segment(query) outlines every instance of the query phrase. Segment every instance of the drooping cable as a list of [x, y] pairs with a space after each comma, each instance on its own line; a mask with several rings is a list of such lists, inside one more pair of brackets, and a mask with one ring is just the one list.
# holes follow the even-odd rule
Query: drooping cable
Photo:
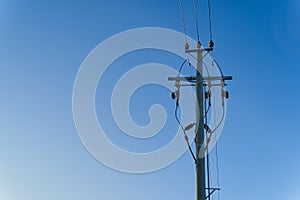
[[179, 77], [182, 69], [184, 65], [188, 60], [189, 59], [185, 59], [181, 65], [178, 71], [177, 77]]
[[198, 22], [199, 24], [198, 19], [198, 15], [197, 6], [197, 2], [198, 1], [194, 0], [194, 8], [195, 22], [196, 28], [197, 38], [197, 42], [200, 43], [200, 38], [199, 29]]
[[220, 66], [214, 58], [212, 61], [212, 65], [214, 62], [217, 66], [220, 73], [223, 79], [224, 76], [222, 70]]
[[[177, 97], [176, 101], [175, 114], [174, 112], [176, 120], [178, 123], [183, 132], [184, 136], [190, 152], [192, 156], [194, 161], [196, 162], [196, 158], [194, 152], [193, 152], [189, 142], [188, 136], [187, 136], [185, 128], [183, 126], [180, 121], [178, 117], [179, 100], [179, 97]], [[181, 65], [178, 71], [178, 73], [177, 77], [179, 77], [182, 69], [184, 65], [188, 60], [189, 59], [185, 59]], [[179, 88], [178, 89], [179, 91]]]
[[175, 113], [175, 117], [184, 134], [185, 139], [187, 143], [189, 150], [192, 156], [194, 161], [196, 162], [196, 158], [194, 152], [193, 152], [189, 142], [188, 137], [183, 126], [180, 121], [178, 117], [178, 113], [177, 113], [179, 105], [179, 99], [177, 98], [176, 102]]
[[211, 77], [210, 73], [208, 69], [208, 67], [204, 61], [203, 63], [204, 67], [207, 73], [208, 78], [210, 79]]
[[183, 125], [181, 123], [178, 117], [178, 112], [177, 114], [179, 105], [179, 101], [177, 98], [176, 102], [175, 113], [176, 122], [177, 121], [183, 131], [184, 131]]
[[222, 92], [221, 90], [222, 94], [222, 115], [221, 119], [218, 124], [210, 133], [210, 135], [207, 141], [206, 147], [204, 148], [208, 148], [208, 143], [209, 143], [211, 138], [214, 134], [215, 131], [218, 130], [219, 126], [220, 127], [224, 120], [225, 116], [225, 104], [224, 100], [225, 96], [224, 92], [225, 92], [223, 89], [224, 85], [224, 81], [222, 80], [221, 79], [222, 83]]
[[[214, 134], [215, 131], [220, 127], [224, 120], [225, 116], [225, 109], [224, 102], [222, 104], [222, 115], [221, 119], [217, 125], [214, 129], [210, 131], [210, 136], [208, 138], [207, 143], [205, 149], [209, 148], [208, 147], [208, 143], [210, 142], [211, 138]], [[224, 98], [224, 96], [221, 97]], [[222, 100], [224, 101], [224, 99]]]
[[217, 126], [211, 131], [211, 135], [218, 129], [224, 120], [225, 116], [225, 109], [223, 104], [222, 106], [222, 117]]

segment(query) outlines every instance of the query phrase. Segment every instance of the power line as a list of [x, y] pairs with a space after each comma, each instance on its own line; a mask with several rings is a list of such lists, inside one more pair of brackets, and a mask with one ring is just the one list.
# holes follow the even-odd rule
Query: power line
[[196, 158], [194, 153], [193, 152], [191, 147], [189, 143], [188, 137], [183, 126], [180, 121], [178, 117], [178, 113], [177, 113], [179, 105], [179, 100], [177, 97], [176, 104], [175, 113], [175, 117], [182, 130], [184, 134], [185, 139], [187, 143], [190, 153], [194, 161], [196, 162]]
[[[216, 151], [216, 169], [217, 183], [217, 187], [220, 188], [219, 173], [219, 165], [218, 150], [218, 142], [216, 142], [216, 146], [215, 149], [216, 147], [215, 153]], [[218, 190], [218, 200], [220, 200], [220, 194]]]
[[[210, 200], [215, 198], [211, 195], [216, 191], [219, 191], [219, 174], [218, 153], [216, 149], [216, 171], [218, 188], [210, 187], [215, 183], [215, 179], [210, 158], [208, 145], [212, 136], [216, 136], [215, 132], [223, 125], [225, 114], [224, 98], [228, 99], [228, 92], [224, 90], [225, 80], [232, 80], [232, 76], [225, 76], [224, 78], [221, 68], [216, 61], [212, 57], [212, 64], [211, 62], [212, 69], [216, 65], [220, 75], [210, 77], [212, 76], [205, 62], [203, 62], [204, 58], [213, 50], [214, 43], [213, 42], [212, 19], [211, 10], [211, 0], [208, 0], [209, 40], [209, 48], [201, 48], [200, 38], [199, 23], [197, 5], [197, 0], [193, 0], [194, 6], [194, 14], [196, 31], [197, 43], [196, 49], [189, 49], [186, 24], [183, 6], [183, 0], [179, 0], [182, 24], [186, 42], [185, 47], [185, 52], [196, 60], [196, 76], [193, 77], [191, 68], [189, 68], [190, 76], [188, 77], [180, 77], [183, 68], [187, 61], [190, 67], [189, 59], [185, 59], [179, 68], [177, 77], [168, 77], [170, 81], [174, 80], [176, 89], [172, 94], [172, 98], [176, 99], [175, 116], [177, 122], [182, 130], [190, 152], [196, 164], [196, 196], [198, 200]], [[185, 127], [182, 125], [178, 115], [180, 91], [180, 86], [196, 86], [197, 103], [196, 108], [196, 122], [190, 124]], [[220, 86], [222, 90], [222, 115], [220, 121], [214, 123], [213, 131], [207, 126], [208, 121], [207, 116], [211, 106], [211, 86]], [[195, 155], [192, 149], [188, 138], [187, 131], [194, 127], [195, 125], [195, 136], [194, 141], [196, 145], [196, 150]], [[180, 81], [186, 81], [190, 84], [180, 84]], [[203, 70], [206, 70], [206, 76], [203, 76]], [[220, 83], [213, 83], [217, 80], [220, 80]], [[215, 107], [212, 107], [215, 117]], [[196, 57], [191, 54], [196, 52]], [[204, 87], [208, 86], [208, 92]], [[218, 199], [220, 200], [220, 194], [218, 193]], [[206, 52], [204, 56], [202, 52]], [[204, 156], [202, 158], [202, 152]]]
[[198, 15], [197, 6], [197, 2], [198, 1], [194, 0], [194, 8], [195, 22], [196, 28], [197, 38], [197, 42], [200, 43], [199, 26], [198, 28]]
[[187, 42], [187, 35], [186, 26], [184, 14], [183, 7], [183, 0], [180, 0], [180, 10], [182, 21], [183, 28], [185, 36], [186, 44]]
[[213, 37], [212, 30], [212, 26], [211, 11], [211, 0], [208, 0], [208, 10], [209, 24], [210, 36], [209, 47], [213, 47], [214, 46]]
[[[207, 180], [208, 194], [210, 193], [210, 171], [209, 160], [209, 156], [208, 149], [207, 147], [206, 163], [207, 176]], [[208, 137], [208, 128], [205, 128], [205, 129], [206, 141]], [[207, 123], [207, 115], [205, 115], [204, 122], [206, 125]], [[206, 101], [204, 105], [205, 111], [207, 106], [206, 103]], [[210, 200], [210, 196], [208, 196], [208, 200]]]
[[[175, 113], [174, 112], [176, 120], [180, 126], [182, 130], [187, 144], [191, 155], [192, 156], [194, 161], [196, 162], [196, 158], [194, 152], [193, 152], [189, 142], [188, 136], [187, 136], [185, 128], [183, 126], [180, 121], [178, 117], [179, 100], [179, 96], [178, 94], [176, 102]], [[184, 65], [188, 60], [189, 59], [185, 59], [181, 65], [178, 71], [178, 73], [177, 77], [179, 77], [182, 69]], [[179, 95], [179, 90], [180, 88], [179, 87], [181, 86], [178, 86], [178, 93]], [[189, 64], [190, 66], [190, 63]]]

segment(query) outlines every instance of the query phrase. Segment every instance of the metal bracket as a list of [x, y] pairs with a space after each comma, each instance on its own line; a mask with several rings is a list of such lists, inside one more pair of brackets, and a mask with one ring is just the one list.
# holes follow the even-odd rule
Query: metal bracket
[[[210, 76], [208, 77], [203, 77], [203, 80], [208, 81], [212, 81], [221, 80], [225, 81], [226, 80], [231, 80], [233, 79], [232, 76]], [[196, 77], [168, 77], [168, 81], [187, 81], [189, 82], [196, 81]]]
[[[206, 196], [206, 200], [207, 199], [216, 191], [220, 191], [222, 189], [218, 188], [205, 188], [205, 189], [210, 191], [210, 193]], [[211, 191], [209, 190], [213, 190]]]

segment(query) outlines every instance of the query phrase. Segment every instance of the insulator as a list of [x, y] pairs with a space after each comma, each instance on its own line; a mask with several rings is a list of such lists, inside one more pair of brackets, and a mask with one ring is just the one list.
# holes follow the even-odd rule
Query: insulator
[[205, 93], [205, 99], [210, 98], [211, 98], [211, 91], [210, 90], [206, 92]]
[[172, 92], [171, 95], [172, 99], [175, 99], [176, 97], [176, 96], [175, 92]]
[[189, 44], [187, 42], [185, 45], [185, 50], [188, 50], [189, 48]]
[[223, 89], [221, 93], [222, 99], [222, 106], [224, 106], [224, 100], [226, 96], [226, 93]]
[[197, 48], [200, 49], [201, 48], [201, 44], [198, 40], [197, 44]]
[[193, 128], [194, 124], [193, 123], [189, 124], [188, 126], [186, 126], [184, 130], [186, 131], [192, 128]]
[[227, 90], [225, 93], [225, 98], [228, 99], [229, 97], [229, 92]]
[[208, 133], [212, 133], [212, 131], [208, 125], [204, 124], [204, 128]]
[[211, 39], [209, 42], [209, 47], [213, 48], [214, 47], [214, 43]]

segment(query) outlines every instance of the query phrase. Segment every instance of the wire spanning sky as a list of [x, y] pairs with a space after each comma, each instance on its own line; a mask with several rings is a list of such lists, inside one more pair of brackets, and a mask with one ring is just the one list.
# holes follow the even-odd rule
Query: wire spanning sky
[[[1, 93], [0, 122], [0, 200], [48, 200], [59, 199], [88, 200], [105, 199], [112, 200], [195, 199], [195, 172], [193, 162], [188, 152], [169, 167], [152, 173], [136, 175], [123, 173], [110, 169], [96, 160], [86, 151], [77, 134], [72, 115], [72, 98], [73, 84], [78, 70], [83, 60], [94, 47], [102, 41], [115, 34], [129, 29], [148, 26], [168, 28], [183, 32], [179, 5], [179, 1], [142, 1], [132, 0], [74, 1], [0, 0], [0, 89]], [[230, 96], [225, 126], [218, 145], [221, 199], [242, 200], [300, 200], [300, 175], [299, 146], [300, 100], [298, 76], [300, 72], [299, 64], [300, 40], [300, 2], [296, 0], [244, 0], [212, 0], [212, 10], [213, 36], [215, 44], [213, 55], [222, 67], [224, 74], [233, 76], [234, 80], [229, 83]], [[149, 86], [145, 91], [139, 91], [134, 96], [131, 109], [134, 120], [141, 124], [148, 124], [147, 107], [142, 106], [159, 102], [166, 106], [168, 117], [166, 132], [171, 131], [151, 146], [143, 147], [144, 143], [131, 146], [123, 140], [124, 136], [112, 135], [112, 140], [118, 144], [143, 151], [152, 150], [170, 140], [177, 125], [173, 113], [175, 104], [170, 98], [169, 91]], [[108, 73], [115, 75], [104, 80], [109, 89], [123, 71], [129, 70], [131, 65], [151, 61], [159, 61], [159, 52], [153, 52], [148, 57], [137, 51], [137, 58], [133, 55], [114, 64]], [[199, 26], [201, 43], [207, 44], [209, 39], [206, 1], [198, 1]], [[196, 34], [193, 9], [193, 1], [183, 1], [187, 30], [187, 34], [196, 40]], [[104, 112], [98, 114], [99, 119], [107, 117], [105, 125], [109, 130], [111, 114], [107, 108]], [[181, 63], [179, 59], [175, 59], [169, 63], [177, 70]], [[154, 98], [157, 93], [161, 94], [157, 98], [145, 100], [146, 94]], [[127, 64], [126, 68], [119, 70], [117, 64]], [[106, 99], [105, 90], [96, 95], [99, 100], [103, 94]], [[106, 105], [99, 104], [96, 108], [100, 109]], [[167, 60], [168, 54], [161, 57]]]

